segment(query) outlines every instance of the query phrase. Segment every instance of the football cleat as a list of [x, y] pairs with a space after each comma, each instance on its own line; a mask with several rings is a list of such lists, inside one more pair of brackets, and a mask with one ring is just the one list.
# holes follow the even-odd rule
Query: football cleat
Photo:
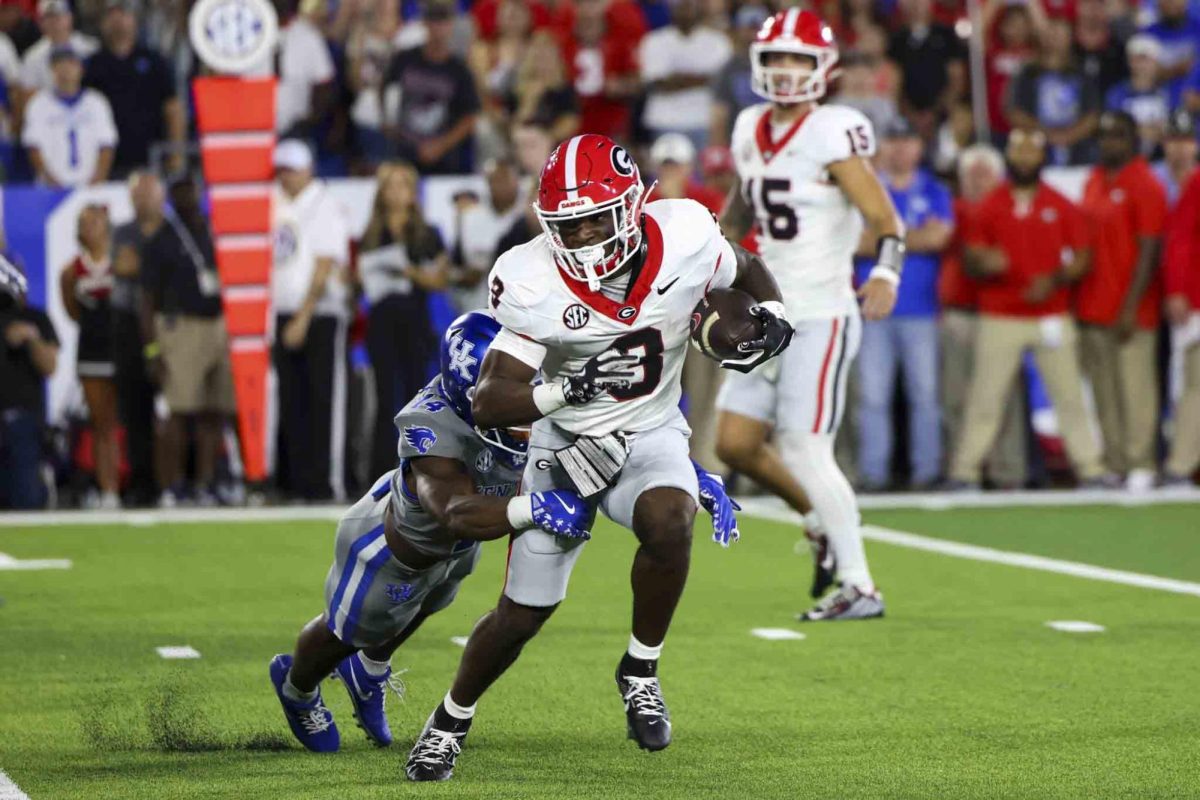
[[[635, 740], [640, 748], [651, 752], [663, 750], [671, 743], [671, 725], [669, 712], [664, 701], [659, 680], [655, 675], [641, 676], [631, 674], [624, 657], [616, 670], [616, 682], [626, 710], [628, 738]], [[650, 673], [655, 671], [651, 662]]]
[[882, 596], [878, 591], [864, 592], [855, 587], [843, 584], [841, 588], [822, 599], [811, 610], [796, 616], [799, 621], [849, 620], [883, 617], [885, 609]]
[[313, 752], [336, 752], [340, 745], [340, 737], [332, 714], [324, 704], [319, 689], [315, 698], [308, 702], [299, 702], [289, 699], [283, 692], [283, 687], [292, 665], [292, 655], [281, 654], [274, 657], [270, 663], [270, 677], [290, 728], [297, 739], [304, 747]]
[[390, 667], [385, 675], [376, 677], [367, 672], [362, 663], [359, 654], [355, 653], [338, 664], [334, 674], [347, 689], [353, 708], [353, 715], [358, 725], [373, 743], [381, 747], [389, 746], [393, 740], [385, 711], [386, 689], [391, 689], [400, 699], [404, 699], [404, 683], [397, 677], [393, 677]]
[[451, 717], [440, 703], [429, 718], [421, 734], [412, 749], [405, 767], [405, 773], [410, 781], [443, 781], [452, 778], [456, 761], [472, 722]]

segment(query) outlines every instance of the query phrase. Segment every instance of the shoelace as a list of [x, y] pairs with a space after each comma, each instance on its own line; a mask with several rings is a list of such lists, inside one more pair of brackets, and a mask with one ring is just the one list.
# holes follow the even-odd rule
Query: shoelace
[[461, 746], [459, 741], [463, 734], [458, 734], [437, 729], [431, 727], [421, 739], [411, 758], [413, 762], [419, 763], [436, 764], [445, 762], [449, 756], [456, 756], [461, 753]]
[[385, 684], [396, 696], [400, 702], [405, 702], [407, 688], [402, 676], [408, 671], [407, 667], [406, 669], [395, 671], [386, 679]]
[[297, 712], [298, 720], [306, 732], [313, 735], [325, 732], [333, 725], [333, 716], [321, 701], [311, 709], [301, 712]]
[[636, 710], [638, 714], [645, 716], [665, 716], [665, 704], [662, 697], [658, 678], [644, 678], [632, 676], [621, 676], [629, 687], [623, 698], [628, 707], [630, 703]]

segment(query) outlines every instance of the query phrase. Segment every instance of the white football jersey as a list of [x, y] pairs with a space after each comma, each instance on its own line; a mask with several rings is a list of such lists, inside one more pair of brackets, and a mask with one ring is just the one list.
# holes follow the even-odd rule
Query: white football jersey
[[38, 150], [50, 176], [60, 185], [74, 187], [88, 185], [94, 176], [100, 152], [103, 148], [115, 148], [118, 136], [109, 103], [101, 93], [92, 89], [84, 89], [74, 100], [63, 100], [52, 92], [44, 90], [37, 92], [29, 102], [26, 110], [22, 138], [23, 145]]
[[696, 304], [711, 289], [730, 287], [736, 276], [736, 255], [708, 210], [692, 200], [659, 200], [645, 205], [644, 235], [647, 248], [646, 259], [623, 301], [616, 301], [565, 275], [556, 264], [544, 235], [507, 251], [497, 261], [489, 277], [489, 307], [505, 329], [531, 342], [533, 352], [516, 352], [500, 347], [540, 371], [546, 381], [580, 371], [589, 358], [611, 347], [645, 356], [640, 378], [628, 389], [604, 394], [583, 405], [564, 407], [549, 416], [558, 426], [578, 435], [602, 435], [613, 431], [640, 432], [667, 426], [687, 428], [679, 408], [682, 368], [689, 344], [691, 314]]
[[770, 103], [746, 107], [736, 120], [730, 141], [744, 197], [753, 210], [759, 226], [759, 252], [780, 286], [790, 319], [827, 318], [855, 312], [857, 305], [852, 286], [852, 259], [864, 227], [860, 214], [828, 174], [828, 165], [854, 156], [871, 157], [875, 151], [875, 136], [870, 121], [858, 110], [841, 105], [817, 106], [809, 114], [782, 130], [770, 121]]

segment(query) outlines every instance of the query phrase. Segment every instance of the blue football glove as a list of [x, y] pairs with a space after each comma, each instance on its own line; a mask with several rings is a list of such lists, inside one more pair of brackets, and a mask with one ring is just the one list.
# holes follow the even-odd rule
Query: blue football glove
[[712, 540], [727, 548], [732, 543], [741, 539], [734, 511], [741, 511], [741, 506], [726, 494], [723, 478], [709, 473], [693, 461], [699, 484], [700, 505], [711, 515], [714, 531]]
[[541, 529], [554, 535], [575, 539], [586, 540], [591, 538], [587, 527], [590, 516], [590, 509], [579, 495], [570, 490], [550, 490], [532, 494], [532, 507], [534, 523]]

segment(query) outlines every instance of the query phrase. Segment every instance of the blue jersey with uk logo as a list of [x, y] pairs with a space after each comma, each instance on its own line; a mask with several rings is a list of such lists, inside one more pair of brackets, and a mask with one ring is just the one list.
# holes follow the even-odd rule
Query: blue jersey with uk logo
[[[885, 175], [881, 176], [899, 216], [909, 230], [919, 228], [932, 218], [953, 224], [953, 201], [948, 188], [926, 171], [918, 170], [912, 182], [904, 189], [897, 189]], [[939, 310], [937, 286], [941, 265], [941, 255], [936, 253], [920, 253], [910, 252], [905, 256], [903, 273], [893, 316], [935, 316]], [[866, 281], [869, 273], [875, 263], [874, 259], [855, 257], [856, 282], [860, 285]]]

